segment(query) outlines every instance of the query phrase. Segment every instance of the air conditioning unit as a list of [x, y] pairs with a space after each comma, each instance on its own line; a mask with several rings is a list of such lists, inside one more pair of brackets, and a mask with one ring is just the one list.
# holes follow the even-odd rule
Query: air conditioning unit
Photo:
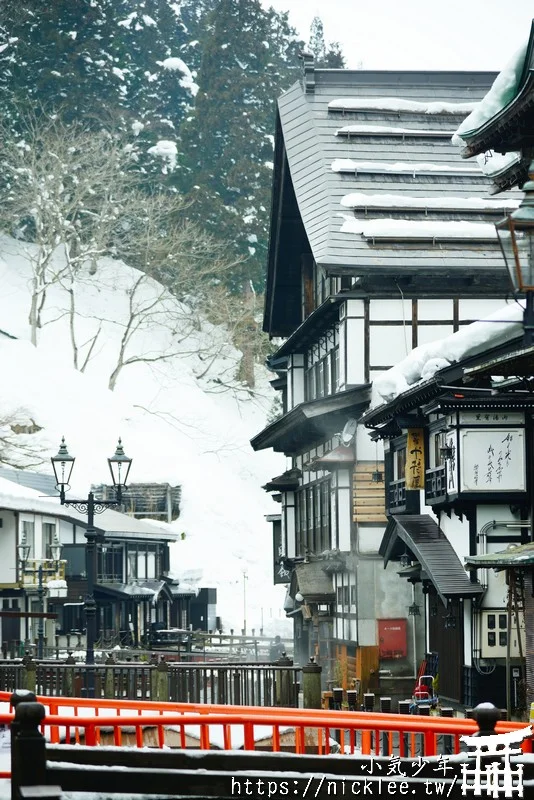
[[[511, 630], [508, 632], [508, 615], [506, 609], [484, 609], [481, 613], [481, 658], [507, 658], [508, 637], [510, 634], [510, 657], [520, 657], [520, 652], [515, 614], [511, 614]], [[524, 614], [519, 612], [519, 624], [521, 640], [521, 653], [525, 655], [525, 637]]]

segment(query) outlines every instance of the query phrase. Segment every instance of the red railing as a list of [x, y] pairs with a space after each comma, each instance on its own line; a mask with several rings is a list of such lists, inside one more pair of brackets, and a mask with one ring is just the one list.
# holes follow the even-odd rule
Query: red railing
[[[297, 753], [305, 753], [311, 748], [320, 755], [328, 755], [332, 750], [334, 733], [341, 753], [408, 757], [435, 756], [440, 752], [457, 753], [460, 749], [460, 737], [478, 732], [475, 720], [462, 718], [428, 717], [386, 713], [206, 705], [178, 703], [164, 703], [39, 696], [38, 700], [49, 710], [41, 728], [51, 742], [81, 742], [91, 746], [100, 744], [105, 736], [109, 744], [122, 745], [128, 732], [129, 745], [146, 746], [145, 733], [147, 729], [154, 729], [153, 746], [163, 747], [169, 730], [174, 730], [174, 747], [191, 747], [191, 737], [199, 749], [209, 749], [214, 745], [224, 750], [235, 749], [254, 750], [261, 738], [263, 745], [276, 752], [289, 747]], [[524, 723], [502, 721], [497, 723], [496, 732], [503, 733], [524, 728]], [[0, 724], [9, 724], [12, 718], [11, 713], [0, 714]], [[524, 752], [532, 752], [532, 739], [523, 741]], [[2, 692], [0, 701], [9, 702], [10, 693]]]

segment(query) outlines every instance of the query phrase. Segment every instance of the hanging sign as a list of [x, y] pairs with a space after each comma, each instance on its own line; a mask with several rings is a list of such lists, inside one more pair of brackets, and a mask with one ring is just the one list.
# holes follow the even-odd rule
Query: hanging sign
[[405, 472], [406, 490], [418, 490], [424, 488], [425, 470], [424, 438], [423, 429], [409, 429], [407, 433], [406, 461], [405, 468]]

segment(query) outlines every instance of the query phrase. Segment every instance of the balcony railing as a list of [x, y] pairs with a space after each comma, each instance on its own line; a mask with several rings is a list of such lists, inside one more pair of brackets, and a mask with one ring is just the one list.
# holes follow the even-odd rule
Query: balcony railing
[[406, 483], [405, 479], [400, 479], [402, 480], [390, 481], [388, 488], [388, 505], [390, 511], [398, 510], [405, 507], [406, 503]]
[[20, 577], [22, 586], [27, 589], [32, 588], [37, 588], [39, 584], [39, 568], [42, 567], [42, 580], [44, 586], [49, 580], [65, 580], [65, 569], [66, 561], [56, 561], [52, 559], [28, 559], [24, 564], [24, 569]]
[[426, 503], [430, 505], [445, 498], [447, 494], [446, 479], [446, 470], [445, 465], [441, 465], [432, 469], [426, 470], [425, 477], [425, 497]]

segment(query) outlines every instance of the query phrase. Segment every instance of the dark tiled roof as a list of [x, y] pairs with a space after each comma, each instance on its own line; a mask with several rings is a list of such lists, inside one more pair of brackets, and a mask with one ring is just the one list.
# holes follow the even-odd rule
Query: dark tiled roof
[[472, 583], [453, 547], [442, 530], [429, 515], [398, 515], [391, 517], [381, 544], [380, 551], [386, 565], [394, 553], [399, 539], [408, 548], [419, 563], [445, 604], [448, 598], [477, 596], [484, 591], [479, 583]]
[[491, 568], [513, 568], [517, 569], [531, 567], [534, 565], [534, 543], [530, 542], [526, 544], [510, 546], [508, 549], [494, 553], [467, 557], [464, 559], [467, 567], [480, 568], [486, 567]]
[[370, 384], [363, 384], [358, 387], [329, 396], [297, 405], [286, 414], [269, 425], [251, 439], [251, 445], [255, 451], [271, 447], [276, 451], [291, 454], [301, 452], [314, 443], [329, 438], [342, 429], [347, 419], [347, 412], [357, 417], [367, 408], [370, 398]]

